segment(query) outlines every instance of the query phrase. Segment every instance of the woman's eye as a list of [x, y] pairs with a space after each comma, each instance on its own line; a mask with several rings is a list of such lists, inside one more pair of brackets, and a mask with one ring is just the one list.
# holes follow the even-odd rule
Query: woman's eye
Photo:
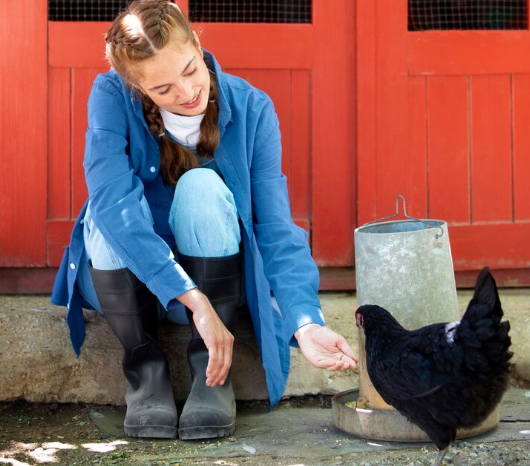
[[168, 93], [170, 88], [168, 86], [165, 90], [158, 93], [160, 95], [164, 95]]
[[186, 76], [191, 76], [196, 73], [197, 69], [196, 67], [195, 69], [194, 69], [187, 74]]

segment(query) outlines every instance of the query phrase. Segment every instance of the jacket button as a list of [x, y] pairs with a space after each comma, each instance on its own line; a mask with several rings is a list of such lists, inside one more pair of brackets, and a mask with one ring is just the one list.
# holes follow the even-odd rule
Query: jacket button
[[70, 267], [73, 271], [76, 267], [77, 266], [73, 263], [72, 264], [71, 262]]
[[151, 173], [155, 173], [156, 169], [153, 165], [150, 169]]

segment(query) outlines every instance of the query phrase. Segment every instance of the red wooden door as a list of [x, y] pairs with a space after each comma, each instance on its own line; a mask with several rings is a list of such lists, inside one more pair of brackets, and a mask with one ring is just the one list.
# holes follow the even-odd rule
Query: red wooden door
[[[283, 170], [288, 177], [293, 217], [297, 223], [310, 232], [313, 254], [320, 266], [351, 266], [353, 262], [352, 234], [356, 216], [354, 159], [355, 155], [355, 92], [354, 3], [350, 0], [313, 0], [313, 24], [201, 23], [201, 44], [213, 53], [226, 71], [239, 75], [268, 93], [274, 101], [280, 120], [283, 148]], [[50, 22], [49, 27], [49, 170], [47, 246], [48, 265], [58, 265], [73, 222], [86, 197], [82, 166], [83, 151], [86, 126], [86, 101], [95, 75], [108, 67], [103, 59], [104, 46], [103, 35], [110, 24], [97, 22]], [[188, 0], [179, 2], [183, 10], [188, 11]]]
[[46, 53], [46, 0], [21, 0], [14, 2], [0, 1], [0, 47], [2, 54], [0, 63], [0, 267], [18, 268], [43, 267], [46, 263], [46, 192], [47, 188], [46, 171], [47, 154], [46, 107], [47, 70]]
[[[359, 224], [393, 213], [396, 194], [406, 196], [409, 213], [417, 217], [438, 218], [448, 222], [454, 263], [456, 271], [475, 270], [485, 265], [511, 271], [529, 270], [530, 264], [530, 131], [530, 30], [494, 31], [435, 31], [409, 32], [407, 28], [408, 0], [358, 0], [358, 115]], [[509, 273], [504, 283], [515, 285], [523, 282], [509, 281]]]

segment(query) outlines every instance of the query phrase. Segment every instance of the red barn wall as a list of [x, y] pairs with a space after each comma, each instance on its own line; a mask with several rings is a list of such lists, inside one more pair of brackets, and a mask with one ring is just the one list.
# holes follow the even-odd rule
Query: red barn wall
[[[322, 271], [322, 289], [350, 289], [354, 287], [354, 227], [393, 213], [396, 195], [405, 195], [409, 214], [423, 218], [436, 218], [448, 221], [455, 268], [460, 284], [470, 285], [478, 268], [489, 264], [504, 285], [530, 285], [530, 132], [530, 31], [485, 31], [407, 32], [407, 0], [313, 0], [313, 24], [263, 24], [213, 23], [200, 25], [202, 45], [214, 53], [225, 70], [241, 76], [267, 92], [274, 101], [280, 120], [284, 153], [283, 168], [288, 178], [294, 220], [309, 232], [313, 254]], [[0, 45], [3, 51], [0, 87], [0, 161], [0, 292], [49, 292], [73, 223], [87, 195], [82, 166], [87, 99], [95, 74], [105, 71], [103, 35], [109, 24], [97, 22], [47, 22], [47, 0], [24, 0], [1, 3]], [[24, 22], [5, 20], [24, 16]], [[187, 0], [178, 3], [187, 11]]]

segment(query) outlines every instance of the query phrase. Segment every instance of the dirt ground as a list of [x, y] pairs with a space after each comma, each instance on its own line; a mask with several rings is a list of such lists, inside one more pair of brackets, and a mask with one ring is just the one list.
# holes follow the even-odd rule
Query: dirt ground
[[[176, 440], [138, 440], [107, 432], [96, 426], [91, 415], [95, 410], [107, 416], [123, 416], [124, 407], [60, 404], [34, 404], [16, 401], [0, 403], [0, 464], [10, 464], [14, 466], [31, 466], [45, 464], [56, 464], [74, 466], [94, 465], [149, 466], [223, 465], [228, 466], [306, 466], [321, 465], [326, 466], [431, 465], [436, 456], [436, 448], [430, 444], [399, 444], [399, 448], [380, 451], [358, 451], [347, 453], [328, 445], [321, 456], [309, 456], [301, 451], [299, 456], [283, 456], [281, 447], [273, 454], [262, 454], [250, 445], [235, 449], [239, 452], [226, 456], [226, 446], [239, 444], [243, 437], [252, 438], [245, 430], [245, 424], [237, 428], [234, 436], [227, 439], [207, 441], [183, 442]], [[483, 465], [487, 466], [530, 465], [530, 440], [514, 441], [457, 441], [451, 448], [445, 465]], [[309, 407], [330, 412], [331, 397], [304, 397], [281, 402], [275, 410], [288, 410], [296, 416], [297, 409]], [[329, 433], [329, 442], [344, 442], [345, 434], [329, 426], [321, 429], [320, 435]], [[266, 409], [258, 404], [247, 403], [237, 409], [260, 409], [267, 416]], [[362, 441], [368, 449], [372, 444]], [[305, 441], [313, 441], [309, 435]]]

